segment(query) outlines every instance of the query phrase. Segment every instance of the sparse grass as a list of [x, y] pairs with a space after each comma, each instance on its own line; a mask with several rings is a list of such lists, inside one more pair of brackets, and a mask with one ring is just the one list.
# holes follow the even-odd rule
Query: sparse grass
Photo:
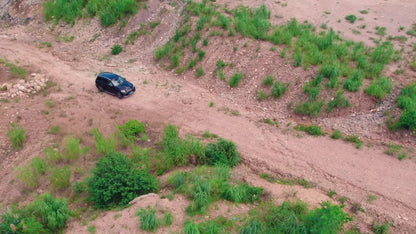
[[376, 34], [382, 36], [386, 35], [386, 27], [384, 27], [376, 26], [375, 30], [376, 28]]
[[367, 197], [367, 199], [370, 203], [378, 199], [378, 196], [373, 194], [369, 194]]
[[25, 129], [21, 127], [17, 124], [15, 123], [11, 123], [11, 125], [8, 130], [7, 134], [12, 143], [13, 148], [17, 150], [23, 147], [23, 146], [26, 141], [26, 136]]
[[306, 115], [315, 116], [315, 117], [319, 115], [324, 104], [324, 102], [322, 101], [308, 101], [301, 104], [295, 106], [295, 113]]
[[363, 14], [368, 14], [368, 11], [366, 10], [361, 10], [360, 13]]
[[211, 133], [207, 130], [206, 130], [203, 135], [203, 137], [208, 138], [216, 138], [219, 136], [216, 134]]
[[109, 139], [107, 139], [101, 134], [97, 128], [93, 128], [92, 131], [93, 137], [94, 135], [95, 145], [95, 151], [100, 154], [100, 153], [106, 155], [112, 153], [116, 151], [116, 146], [117, 144], [115, 136], [112, 134]]
[[272, 92], [272, 96], [275, 98], [281, 97], [287, 90], [287, 87], [288, 85], [284, 83], [279, 81], [275, 81], [273, 85]]
[[262, 90], [257, 90], [256, 92], [258, 100], [262, 101], [263, 100], [266, 98], [267, 98], [267, 94]]
[[337, 194], [334, 190], [330, 189], [328, 192], [328, 196], [332, 198]]
[[375, 221], [372, 225], [373, 230], [375, 234], [390, 234], [390, 224], [387, 222], [383, 224], [380, 224], [376, 222]]
[[80, 144], [80, 140], [71, 136], [65, 139], [65, 148], [62, 159], [63, 159], [66, 161], [72, 161], [77, 160], [82, 152], [82, 150]]
[[272, 75], [268, 75], [262, 82], [263, 85], [269, 86], [273, 85], [274, 81], [274, 79]]
[[52, 169], [51, 170], [51, 174], [49, 177], [50, 182], [53, 190], [62, 189], [69, 187], [70, 183], [70, 180], [72, 172], [68, 166], [63, 166], [65, 167], [56, 167]]
[[331, 112], [333, 109], [334, 108], [346, 108], [351, 106], [350, 102], [349, 102], [348, 98], [343, 96], [343, 92], [338, 91], [335, 96], [333, 100], [330, 100], [327, 106], [327, 112]]
[[140, 225], [140, 229], [142, 230], [155, 232], [159, 226], [161, 222], [156, 216], [156, 210], [148, 206], [147, 209], [145, 209], [141, 208], [136, 214], [138, 217], [139, 215]]
[[355, 144], [357, 149], [360, 149], [362, 146], [363, 142], [359, 137], [355, 135], [350, 135], [352, 136], [346, 136], [345, 139], [346, 141], [351, 142]]
[[267, 118], [264, 120], [264, 123], [266, 123], [270, 125], [272, 125], [278, 127], [279, 126], [279, 122], [277, 121], [272, 121], [271, 119]]
[[13, 63], [9, 62], [5, 61], [7, 60], [0, 59], [0, 64], [4, 63], [6, 67], [8, 67], [10, 71], [12, 76], [16, 76], [16, 75], [22, 79], [25, 79], [26, 77], [26, 70], [23, 68]]
[[199, 77], [203, 76], [205, 73], [202, 67], [202, 65], [200, 65], [196, 70], [196, 76]]
[[368, 95], [373, 96], [379, 99], [383, 99], [388, 95], [390, 94], [393, 88], [393, 84], [390, 79], [390, 77], [379, 77], [371, 82], [370, 86], [368, 86], [365, 90], [365, 91]]

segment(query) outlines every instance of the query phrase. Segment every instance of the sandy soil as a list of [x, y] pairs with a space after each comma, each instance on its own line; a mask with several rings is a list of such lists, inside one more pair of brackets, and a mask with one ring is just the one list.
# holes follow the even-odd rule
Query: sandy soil
[[[333, 140], [328, 137], [312, 137], [298, 134], [284, 124], [278, 128], [258, 122], [263, 118], [272, 116], [285, 123], [305, 120], [293, 118], [290, 113], [275, 111], [288, 102], [259, 104], [254, 98], [254, 90], [248, 88], [250, 83], [235, 90], [231, 90], [206, 76], [199, 80], [194, 79], [192, 73], [186, 73], [179, 77], [160, 68], [152, 59], [152, 49], [164, 43], [172, 31], [168, 24], [178, 17], [172, 14], [161, 25], [162, 29], [154, 35], [155, 40], [130, 46], [125, 54], [102, 60], [98, 58], [109, 54], [109, 47], [115, 43], [123, 42], [127, 32], [117, 33], [115, 29], [104, 29], [96, 42], [88, 43], [99, 24], [94, 20], [88, 20], [87, 25], [77, 24], [73, 27], [63, 25], [50, 32], [47, 25], [34, 20], [27, 26], [20, 25], [4, 28], [0, 33], [0, 56], [27, 66], [35, 72], [44, 74], [60, 86], [60, 91], [51, 92], [46, 98], [40, 95], [29, 98], [21, 98], [18, 103], [1, 104], [0, 132], [5, 133], [10, 123], [20, 116], [22, 126], [26, 129], [28, 136], [26, 147], [17, 152], [10, 152], [10, 144], [5, 134], [0, 134], [0, 187], [1, 207], [25, 197], [25, 193], [12, 181], [16, 174], [14, 167], [22, 165], [33, 157], [41, 154], [44, 147], [51, 144], [52, 136], [47, 133], [51, 125], [60, 125], [64, 130], [78, 136], [85, 136], [91, 127], [97, 127], [106, 134], [111, 134], [115, 125], [132, 118], [158, 126], [170, 123], [180, 126], [183, 133], [201, 134], [206, 130], [233, 141], [237, 144], [243, 158], [244, 165], [258, 173], [266, 172], [276, 175], [299, 177], [315, 182], [319, 188], [302, 197], [313, 197], [312, 202], [318, 203], [331, 188], [340, 196], [347, 196], [351, 203], [361, 203], [367, 212], [358, 218], [368, 225], [375, 219], [393, 220], [395, 233], [414, 233], [416, 229], [416, 160], [400, 161], [384, 154], [385, 148], [378, 145], [356, 149], [352, 144]], [[363, 16], [368, 29], [374, 30], [375, 25], [385, 26], [393, 36], [399, 25], [409, 27], [415, 20], [416, 4], [410, 1], [397, 1], [346, 1], [342, 2], [322, 1], [287, 1], [286, 7], [281, 6], [286, 2], [266, 1], [257, 2], [249, 1], [227, 2], [230, 7], [236, 4], [256, 5], [264, 2], [273, 11], [273, 15], [282, 14], [283, 18], [275, 17], [276, 23], [295, 17], [302, 21], [306, 19], [316, 25], [324, 23], [344, 33], [347, 38], [364, 41], [371, 44], [366, 31], [357, 36], [350, 31], [351, 26], [344, 22], [344, 16], [351, 13], [359, 15], [359, 10], [367, 9], [369, 13]], [[177, 210], [187, 201], [179, 197], [171, 202], [150, 195], [142, 205], [137, 203], [122, 213], [119, 221], [114, 220], [114, 227], [110, 224], [116, 212], [106, 212], [95, 221], [97, 230], [117, 229], [118, 233], [127, 233], [137, 229], [123, 230], [122, 224], [133, 225], [134, 214], [138, 207], [156, 202], [177, 212], [181, 218], [184, 210]], [[95, 74], [104, 70], [120, 73], [136, 84], [137, 92], [132, 96], [123, 100], [104, 94], [98, 93], [94, 85]], [[54, 42], [53, 48], [39, 48], [39, 41], [55, 40], [57, 32], [77, 36], [72, 43]], [[45, 99], [52, 99], [58, 106], [47, 116], [41, 113], [46, 108]], [[269, 188], [269, 183], [247, 174], [246, 181]], [[86, 232], [86, 228], [79, 223], [72, 223], [68, 233]], [[154, 19], [159, 17], [161, 6], [155, 3], [149, 11], [156, 12], [146, 17]], [[282, 67], [283, 74], [298, 73], [302, 76], [311, 76], [307, 73]], [[211, 51], [205, 56], [214, 56], [209, 66], [222, 56], [220, 52]], [[329, 116], [337, 121], [351, 121], [348, 113], [342, 116]], [[356, 110], [363, 114], [370, 114], [371, 101], [368, 105]], [[365, 130], [367, 135], [377, 138], [378, 132], [372, 128]], [[378, 199], [373, 202], [367, 200], [369, 194], [377, 195]], [[397, 79], [415, 79], [414, 73], [407, 73], [406, 77]], [[414, 137], [408, 136], [409, 142], [403, 142], [414, 147]], [[249, 76], [259, 84], [262, 77]], [[232, 110], [238, 110], [239, 116], [231, 115]], [[214, 107], [209, 107], [209, 102], [214, 102]], [[283, 191], [277, 187], [269, 190]], [[276, 192], [275, 197], [281, 197], [281, 193]], [[87, 122], [93, 118], [92, 126]], [[359, 123], [352, 121], [352, 127]], [[242, 43], [246, 40], [236, 38]], [[339, 18], [343, 23], [336, 23]], [[329, 15], [322, 12], [331, 11]], [[266, 48], [270, 45], [260, 45]]]

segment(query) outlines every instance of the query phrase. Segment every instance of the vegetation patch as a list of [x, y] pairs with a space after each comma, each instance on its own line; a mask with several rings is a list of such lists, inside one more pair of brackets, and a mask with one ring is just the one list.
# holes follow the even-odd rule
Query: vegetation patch
[[18, 149], [22, 148], [26, 140], [26, 136], [25, 129], [21, 127], [17, 124], [15, 123], [11, 123], [11, 125], [8, 130], [7, 135], [11, 141], [12, 143], [13, 148], [17, 150]]
[[313, 125], [305, 126], [307, 125], [297, 125], [296, 127], [295, 125], [295, 130], [299, 131], [303, 131], [311, 135], [316, 136], [320, 136], [324, 134], [322, 130], [319, 126]]

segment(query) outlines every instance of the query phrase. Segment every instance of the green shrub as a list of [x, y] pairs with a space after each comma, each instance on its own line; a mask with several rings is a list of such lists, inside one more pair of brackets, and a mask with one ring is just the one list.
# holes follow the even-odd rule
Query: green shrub
[[156, 210], [148, 206], [147, 209], [145, 209], [141, 208], [137, 213], [136, 215], [139, 216], [140, 220], [140, 229], [142, 230], [155, 232], [160, 224], [160, 220], [156, 217]]
[[24, 144], [26, 140], [26, 138], [25, 129], [21, 127], [17, 124], [13, 123], [11, 123], [11, 127], [8, 130], [7, 134], [11, 141], [14, 149], [20, 149]]
[[371, 62], [376, 63], [385, 64], [389, 64], [387, 63], [391, 62], [393, 54], [394, 54], [394, 48], [392, 43], [388, 41], [386, 41], [376, 47], [371, 54]]
[[390, 94], [393, 88], [393, 84], [390, 79], [390, 77], [379, 77], [371, 82], [370, 86], [368, 86], [365, 90], [365, 91], [368, 95], [373, 96], [379, 99], [383, 99], [384, 98], [389, 94]]
[[276, 81], [273, 85], [272, 94], [274, 98], [277, 98], [282, 96], [287, 90], [287, 84], [283, 83], [279, 81]]
[[274, 79], [272, 75], [267, 76], [263, 81], [262, 80], [263, 85], [269, 86], [273, 85], [274, 81]]
[[111, 49], [111, 54], [116, 55], [122, 52], [123, 49], [122, 48], [120, 44], [115, 44]]
[[397, 106], [403, 110], [403, 111], [400, 117], [398, 124], [401, 128], [408, 129], [414, 132], [416, 129], [416, 83], [412, 83], [402, 89], [399, 97], [397, 100]]
[[295, 130], [299, 131], [303, 131], [311, 135], [316, 136], [320, 136], [324, 134], [322, 130], [319, 126], [315, 125], [308, 125], [310, 126], [302, 125], [297, 125], [295, 128]]
[[309, 213], [305, 219], [305, 225], [307, 230], [311, 233], [326, 233], [331, 234], [331, 233], [335, 234], [342, 230], [345, 223], [352, 221], [352, 217], [342, 211], [341, 207], [334, 205], [329, 201], [322, 203], [320, 208], [317, 208]]
[[95, 207], [100, 208], [112, 207], [126, 204], [136, 197], [147, 193], [157, 191], [158, 187], [158, 180], [146, 170], [139, 167], [124, 155], [120, 153], [111, 153], [99, 159], [92, 171], [92, 176], [88, 183], [88, 190], [91, 200], [95, 205]]
[[240, 162], [240, 158], [238, 153], [236, 149], [236, 145], [232, 142], [221, 138], [219, 139], [218, 139], [216, 143], [210, 143], [206, 146], [205, 151], [205, 155], [207, 163], [207, 164], [212, 165], [226, 165], [231, 167], [236, 166]]
[[112, 134], [108, 140], [101, 134], [97, 128], [93, 128], [92, 131], [93, 137], [94, 135], [95, 145], [95, 150], [97, 153], [101, 153], [105, 155], [112, 153], [116, 151], [116, 147], [117, 143], [115, 138]]
[[229, 82], [228, 82], [230, 87], [237, 87], [239, 85], [241, 78], [243, 78], [245, 74], [242, 72], [239, 72], [235, 73], [230, 77]]
[[331, 112], [333, 109], [334, 108], [343, 108], [350, 107], [351, 105], [348, 98], [343, 96], [343, 92], [338, 91], [334, 99], [329, 101], [327, 108], [327, 112]]
[[2, 221], [0, 224], [0, 233], [58, 233], [64, 229], [71, 214], [70, 210], [69, 210], [65, 199], [55, 199], [49, 192], [38, 197], [31, 203], [26, 206], [20, 208], [12, 207], [9, 211], [5, 211], [2, 215]]
[[344, 18], [351, 23], [354, 23], [356, 21], [357, 17], [354, 15], [348, 15]]
[[175, 53], [172, 57], [172, 61], [171, 68], [175, 68], [175, 67], [179, 66], [180, 62], [181, 52], [177, 52], [179, 53]]
[[267, 96], [267, 95], [264, 91], [260, 90], [257, 90], [256, 93], [257, 93], [257, 97], [260, 101], [264, 100]]
[[408, 129], [413, 132], [415, 132], [416, 128], [416, 109], [408, 109], [404, 110], [400, 117], [399, 122], [400, 127], [405, 128], [403, 129]]
[[343, 137], [342, 133], [338, 130], [334, 130], [334, 131], [331, 136], [331, 138], [335, 139], [339, 139]]
[[53, 168], [50, 176], [49, 177], [50, 182], [53, 190], [67, 188], [70, 184], [70, 180], [72, 172], [71, 171], [68, 166], [67, 166], [59, 168], [60, 167], [57, 167]]

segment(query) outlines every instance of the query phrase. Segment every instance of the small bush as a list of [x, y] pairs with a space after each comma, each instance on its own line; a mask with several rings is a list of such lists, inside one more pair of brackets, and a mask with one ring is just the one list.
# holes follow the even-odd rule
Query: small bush
[[260, 196], [263, 192], [263, 188], [259, 187], [254, 187], [250, 186], [246, 183], [240, 185], [234, 186], [228, 184], [221, 188], [222, 194], [221, 192], [221, 197], [224, 199], [237, 203], [251, 203], [256, 202], [261, 200]]
[[384, 98], [389, 94], [390, 94], [393, 88], [393, 84], [390, 79], [390, 77], [379, 77], [371, 82], [370, 86], [368, 86], [365, 90], [365, 91], [368, 95], [373, 96], [379, 99], [383, 99]]
[[118, 128], [123, 138], [129, 143], [131, 143], [138, 139], [138, 137], [140, 134], [144, 134], [145, 132], [144, 124], [136, 120], [129, 120], [123, 125], [119, 125]]
[[8, 130], [7, 134], [9, 137], [12, 143], [13, 148], [16, 149], [20, 149], [24, 144], [26, 140], [26, 138], [25, 129], [21, 127], [17, 124], [13, 123], [11, 123], [11, 127]]
[[99, 159], [92, 171], [92, 176], [88, 183], [88, 190], [91, 200], [95, 205], [95, 207], [100, 208], [112, 207], [120, 205], [125, 205], [137, 196], [152, 192], [157, 191], [158, 187], [158, 182], [156, 178], [150, 175], [148, 171], [138, 167], [129, 159], [125, 155], [118, 153], [112, 153]]
[[279, 81], [276, 81], [273, 85], [273, 87], [272, 94], [274, 98], [277, 98], [282, 96], [287, 90], [287, 84], [283, 83]]
[[344, 18], [351, 23], [354, 23], [356, 21], [357, 17], [354, 15], [348, 15]]
[[360, 88], [362, 84], [362, 74], [361, 72], [357, 70], [358, 71], [354, 71], [352, 75], [347, 78], [344, 83], [343, 88], [348, 91], [353, 92], [357, 92]]
[[157, 219], [156, 214], [156, 210], [152, 209], [149, 205], [146, 210], [142, 208], [138, 211], [136, 215], [140, 217], [140, 229], [143, 230], [147, 231], [151, 231], [155, 232], [160, 224], [160, 220]]
[[32, 169], [32, 166], [29, 164], [22, 168], [18, 168], [17, 171], [18, 171], [17, 178], [21, 181], [22, 181], [25, 186], [31, 189], [33, 189], [37, 188], [38, 184], [36, 179], [36, 175], [34, 173]]
[[237, 87], [239, 85], [241, 78], [243, 78], [245, 74], [242, 72], [239, 72], [235, 73], [230, 77], [229, 82], [228, 82], [230, 87]]
[[206, 146], [205, 150], [205, 154], [206, 160], [209, 165], [218, 165], [218, 164], [232, 167], [238, 165], [239, 161], [240, 163], [240, 158], [238, 153], [236, 149], [236, 145], [232, 142], [222, 138], [218, 139], [216, 143], [210, 143]]
[[185, 224], [184, 229], [184, 233], [187, 234], [200, 234], [200, 232], [197, 225], [192, 221], [186, 221]]
[[47, 170], [46, 160], [43, 158], [38, 157], [34, 157], [31, 162], [32, 162], [33, 171], [36, 176], [44, 175]]
[[116, 55], [117, 55], [122, 52], [123, 49], [122, 48], [120, 44], [115, 44], [111, 49], [111, 54]]

